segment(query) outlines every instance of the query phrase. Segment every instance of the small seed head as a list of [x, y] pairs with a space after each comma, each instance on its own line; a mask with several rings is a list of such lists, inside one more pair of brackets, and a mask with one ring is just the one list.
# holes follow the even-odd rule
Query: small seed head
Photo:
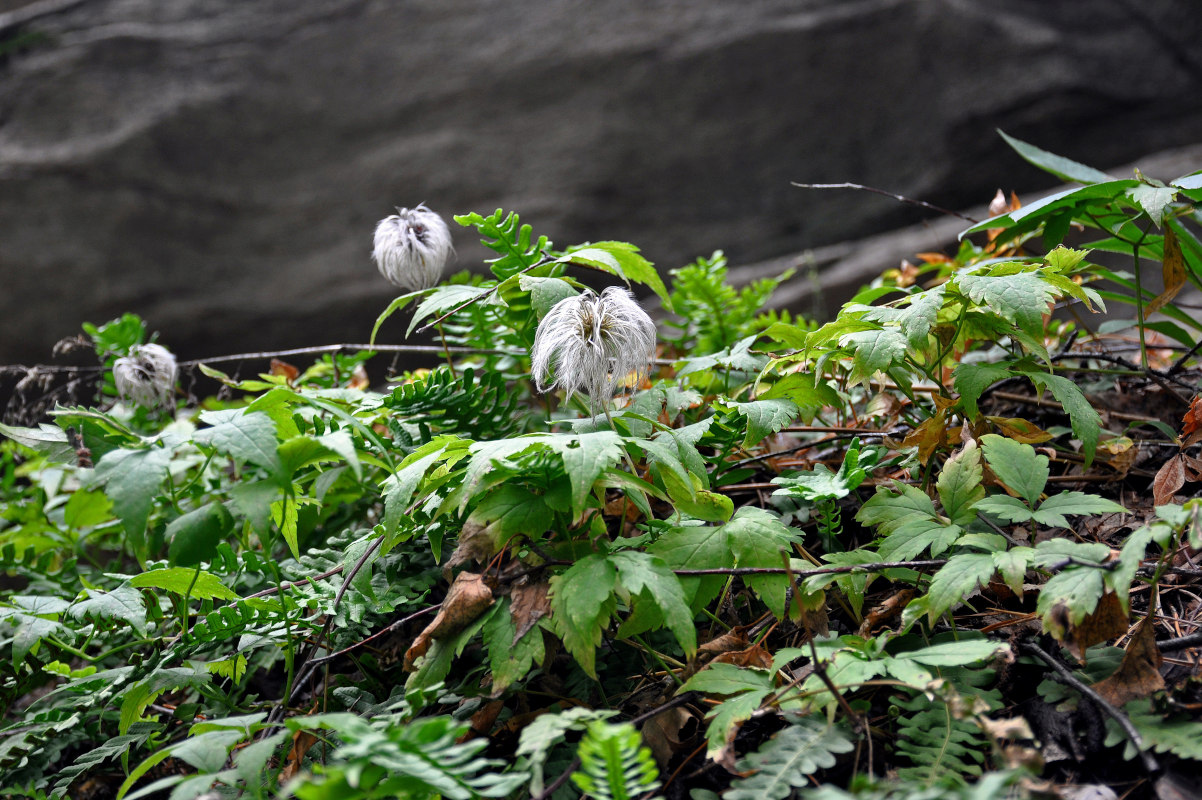
[[113, 375], [118, 393], [123, 400], [148, 408], [169, 407], [174, 390], [177, 369], [175, 357], [165, 348], [157, 344], [145, 344], [133, 346], [127, 356], [117, 359], [113, 367]]
[[382, 275], [399, 288], [411, 291], [426, 289], [435, 285], [441, 277], [446, 263], [453, 250], [449, 230], [442, 218], [422, 204], [412, 209], [398, 208], [398, 213], [381, 220], [375, 229], [373, 257]]
[[[652, 320], [626, 289], [610, 286], [598, 295], [588, 289], [580, 295], [559, 301], [545, 316], [538, 327], [532, 351], [532, 371], [539, 391], [557, 388], [565, 390], [567, 401], [577, 391], [587, 394], [594, 408], [611, 398], [630, 373], [640, 381], [648, 375], [656, 344], [656, 329]], [[555, 378], [551, 380], [552, 367]]]

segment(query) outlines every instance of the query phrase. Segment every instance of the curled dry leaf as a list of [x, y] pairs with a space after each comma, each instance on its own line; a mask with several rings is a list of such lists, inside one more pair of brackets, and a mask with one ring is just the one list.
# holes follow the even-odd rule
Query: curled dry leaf
[[680, 732], [693, 717], [692, 713], [680, 706], [666, 710], [648, 720], [641, 729], [643, 738], [662, 769], [666, 767], [675, 755], [681, 751], [685, 745]]
[[525, 584], [512, 588], [510, 612], [515, 629], [514, 642], [518, 641], [537, 624], [540, 619], [549, 615], [551, 610], [548, 592], [549, 586], [546, 581], [533, 584]]
[[1126, 633], [1128, 629], [1128, 616], [1123, 610], [1121, 602], [1115, 592], [1106, 592], [1099, 601], [1096, 608], [1076, 625], [1072, 624], [1070, 611], [1063, 605], [1056, 606], [1050, 615], [1049, 633], [1062, 642], [1077, 660], [1084, 663], [1086, 650], [1093, 645], [1118, 637]]
[[1202, 393], [1195, 396], [1183, 418], [1182, 441], [1182, 447], [1187, 447], [1202, 440]]
[[899, 591], [886, 598], [883, 602], [872, 607], [865, 616], [857, 634], [862, 637], [868, 637], [874, 630], [888, 622], [902, 613], [907, 605], [914, 597], [915, 591], [907, 588]]
[[770, 669], [772, 665], [772, 655], [760, 645], [754, 645], [740, 651], [733, 651], [720, 654], [713, 659], [713, 663], [726, 663], [745, 668], [751, 667], [753, 668]]
[[460, 573], [451, 586], [436, 617], [417, 637], [404, 656], [404, 670], [414, 671], [416, 660], [426, 654], [433, 639], [444, 638], [456, 634], [477, 619], [492, 603], [494, 598], [491, 589], [485, 584], [481, 575], [470, 573]]
[[280, 773], [279, 778], [281, 785], [290, 780], [298, 774], [308, 750], [318, 741], [317, 737], [308, 731], [299, 729], [293, 736], [293, 741], [285, 761], [285, 765]]
[[1185, 480], [1185, 465], [1182, 456], [1178, 455], [1171, 458], [1159, 469], [1153, 481], [1153, 492], [1155, 505], [1164, 505], [1172, 502], [1174, 495], [1183, 487]]
[[298, 368], [293, 365], [273, 357], [270, 362], [270, 375], [273, 377], [284, 377], [287, 383], [291, 384], [298, 378], [300, 373]]
[[1135, 627], [1123, 658], [1117, 670], [1110, 676], [1092, 686], [1106, 701], [1119, 708], [1131, 700], [1146, 697], [1166, 686], [1160, 671], [1163, 659], [1156, 643], [1153, 617], [1149, 616], [1139, 621]]
[[494, 556], [496, 552], [495, 546], [491, 533], [488, 528], [476, 522], [469, 518], [464, 524], [461, 530], [456, 548], [443, 566], [443, 577], [449, 580], [454, 568], [471, 562], [482, 563], [486, 562]]

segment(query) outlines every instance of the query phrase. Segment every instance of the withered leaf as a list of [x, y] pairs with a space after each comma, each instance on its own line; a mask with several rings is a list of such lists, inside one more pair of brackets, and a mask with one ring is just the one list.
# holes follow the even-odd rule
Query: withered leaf
[[1031, 444], [1042, 443], [1054, 438], [1052, 434], [1040, 428], [1026, 419], [1019, 418], [987, 417], [988, 421], [996, 425], [1000, 433], [1009, 438], [1022, 443]]
[[1168, 303], [1178, 294], [1185, 284], [1187, 279], [1184, 257], [1176, 235], [1172, 227], [1165, 227], [1163, 246], [1164, 255], [1162, 271], [1164, 287], [1162, 293], [1149, 302], [1145, 309], [1145, 315], [1156, 312]]
[[270, 375], [273, 377], [284, 377], [289, 384], [293, 383], [299, 376], [299, 369], [291, 364], [275, 358], [272, 358], [270, 362]]
[[1146, 697], [1166, 686], [1160, 671], [1162, 657], [1156, 643], [1153, 617], [1149, 615], [1140, 621], [1135, 627], [1123, 658], [1118, 668], [1112, 675], [1092, 686], [1103, 698], [1116, 707], [1121, 707], [1131, 700]]
[[457, 546], [443, 566], [443, 574], [448, 580], [454, 568], [472, 561], [482, 564], [492, 558], [496, 551], [495, 546], [491, 533], [487, 527], [483, 526], [469, 518], [464, 524], [459, 535]]
[[1182, 447], [1187, 447], [1202, 440], [1202, 393], [1194, 397], [1183, 419]]
[[747, 636], [748, 626], [737, 626], [721, 636], [703, 644], [698, 649], [698, 653], [718, 654], [745, 649], [751, 644]]
[[319, 739], [307, 730], [299, 730], [293, 736], [293, 741], [285, 761], [285, 765], [280, 774], [279, 778], [281, 782], [290, 780], [297, 775], [301, 768], [304, 758], [308, 751]]
[[910, 589], [902, 589], [884, 600], [883, 602], [872, 607], [865, 616], [857, 634], [866, 638], [874, 630], [902, 613], [906, 606], [914, 596], [914, 591]]
[[1183, 487], [1185, 480], [1185, 465], [1181, 456], [1177, 455], [1165, 462], [1155, 475], [1153, 482], [1153, 493], [1155, 505], [1164, 505], [1172, 502], [1174, 495]]
[[435, 618], [417, 637], [404, 656], [404, 670], [414, 671], [416, 660], [426, 654], [433, 639], [449, 637], [462, 630], [478, 618], [492, 603], [494, 598], [491, 589], [485, 584], [481, 575], [463, 572], [457, 576]]
[[691, 713], [684, 708], [676, 707], [664, 711], [648, 720], [643, 726], [641, 732], [645, 742], [662, 768], [666, 767], [671, 760], [683, 747], [679, 732], [691, 718]]
[[1116, 593], [1107, 591], [1099, 601], [1096, 608], [1076, 625], [1071, 624], [1071, 614], [1065, 614], [1059, 618], [1064, 624], [1064, 630], [1059, 632], [1055, 630], [1049, 631], [1057, 638], [1061, 640], [1072, 655], [1084, 663], [1086, 650], [1095, 644], [1109, 640], [1125, 634], [1128, 629], [1128, 618]]
[[726, 663], [745, 668], [752, 667], [766, 669], [770, 669], [772, 665], [772, 658], [770, 653], [759, 645], [754, 645], [741, 651], [732, 651], [720, 654], [712, 660], [716, 663]]
[[544, 581], [533, 584], [525, 584], [514, 587], [511, 593], [511, 602], [510, 611], [515, 629], [514, 642], [518, 641], [537, 624], [540, 619], [549, 615], [551, 608], [548, 592], [549, 584]]

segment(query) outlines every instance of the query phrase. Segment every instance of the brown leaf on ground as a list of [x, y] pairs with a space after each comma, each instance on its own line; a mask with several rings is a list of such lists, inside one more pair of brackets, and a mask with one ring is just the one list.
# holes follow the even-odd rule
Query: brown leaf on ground
[[1146, 697], [1166, 686], [1159, 670], [1163, 660], [1156, 643], [1153, 616], [1148, 616], [1137, 623], [1120, 665], [1113, 674], [1092, 686], [1108, 702], [1119, 708], [1131, 700]]
[[680, 736], [680, 732], [693, 716], [687, 709], [677, 707], [665, 710], [645, 722], [641, 731], [643, 738], [662, 769], [666, 767], [673, 757], [683, 749], [685, 745]]
[[1182, 447], [1187, 447], [1202, 440], [1202, 393], [1195, 396], [1183, 418]]
[[486, 737], [491, 731], [500, 713], [504, 708], [504, 700], [494, 700], [487, 703], [477, 710], [470, 718], [470, 729], [458, 740], [462, 742], [477, 735]]
[[1117, 595], [1113, 592], [1106, 592], [1099, 601], [1095, 610], [1075, 625], [1071, 623], [1071, 614], [1065, 606], [1059, 604], [1053, 609], [1045, 626], [1056, 639], [1060, 640], [1078, 661], [1084, 662], [1086, 650], [1095, 644], [1113, 639], [1126, 633], [1128, 629], [1128, 618]]
[[903, 589], [886, 598], [883, 602], [872, 607], [865, 616], [857, 634], [862, 637], [869, 637], [874, 630], [900, 615], [908, 603], [913, 599], [915, 592], [911, 589]]
[[946, 412], [940, 411], [929, 417], [907, 435], [903, 441], [903, 447], [917, 447], [917, 457], [921, 464], [926, 464], [935, 450], [946, 443], [948, 437]]
[[741, 651], [733, 651], [720, 654], [713, 659], [713, 663], [726, 663], [745, 668], [752, 667], [766, 669], [770, 669], [772, 665], [772, 655], [760, 645], [754, 645]]
[[436, 617], [417, 637], [404, 656], [404, 671], [414, 671], [416, 659], [426, 654], [433, 639], [448, 637], [459, 632], [478, 618], [492, 603], [494, 598], [491, 589], [485, 584], [481, 575], [465, 572], [458, 575], [449, 590]]
[[285, 760], [285, 764], [279, 775], [279, 780], [281, 785], [295, 777], [300, 770], [305, 756], [310, 748], [319, 740], [316, 736], [306, 730], [301, 730], [294, 733], [292, 744]]
[[1181, 456], [1177, 455], [1165, 462], [1154, 477], [1152, 486], [1155, 505], [1164, 505], [1172, 502], [1174, 495], [1183, 487], [1185, 480], [1185, 465]]
[[985, 418], [998, 427], [1000, 434], [1019, 442], [1029, 444], [1036, 444], [1048, 441], [1054, 438], [1052, 434], [1040, 428], [1030, 421], [1020, 418], [990, 417]]
[[511, 593], [511, 601], [510, 612], [515, 628], [514, 642], [519, 640], [537, 624], [540, 619], [550, 614], [551, 607], [548, 592], [549, 584], [544, 581], [533, 584], [525, 584], [514, 587]]
[[721, 636], [699, 646], [698, 652], [713, 655], [746, 649], [751, 643], [746, 634], [750, 626], [737, 626]]

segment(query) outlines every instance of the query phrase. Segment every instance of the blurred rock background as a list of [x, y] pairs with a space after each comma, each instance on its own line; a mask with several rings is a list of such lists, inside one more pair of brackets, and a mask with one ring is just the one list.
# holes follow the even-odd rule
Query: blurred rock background
[[[1202, 139], [1202, 5], [1178, 0], [1098, 0], [1089, 4], [1032, 0], [493, 0], [0, 0], [0, 363], [46, 361], [56, 340], [129, 310], [140, 314], [181, 357], [362, 340], [393, 292], [369, 260], [372, 227], [395, 206], [423, 202], [443, 214], [510, 208], [559, 245], [609, 238], [633, 241], [664, 271], [722, 247], [734, 264], [806, 262], [806, 251], [827, 254], [811, 262], [838, 272], [841, 243], [934, 219], [932, 213], [863, 192], [800, 190], [789, 182], [858, 182], [956, 209], [985, 204], [999, 187], [1033, 199], [1055, 181], [1019, 160], [993, 131], [998, 128], [1041, 147], [1105, 169]], [[908, 253], [945, 240], [948, 232], [909, 227], [904, 250], [879, 249], [867, 262], [874, 275]], [[485, 253], [470, 232], [453, 225], [460, 267], [477, 267]]]

